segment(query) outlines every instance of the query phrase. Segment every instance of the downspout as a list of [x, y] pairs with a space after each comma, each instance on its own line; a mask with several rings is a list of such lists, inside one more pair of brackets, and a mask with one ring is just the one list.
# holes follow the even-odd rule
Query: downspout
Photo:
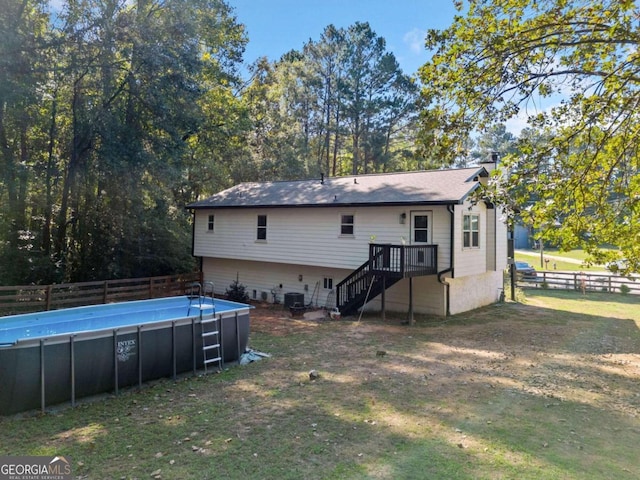
[[190, 211], [192, 215], [192, 233], [191, 240], [192, 238], [191, 247], [192, 256], [195, 256], [195, 209], [190, 209]]
[[450, 204], [446, 206], [450, 214], [450, 265], [448, 268], [438, 272], [437, 279], [439, 283], [445, 286], [446, 315], [446, 316], [450, 316], [450, 285], [443, 277], [444, 274], [451, 273], [451, 278], [454, 278], [454, 233], [455, 205]]
[[[196, 209], [190, 209], [192, 216], [192, 244], [191, 246], [192, 256], [195, 257], [195, 237]], [[199, 280], [202, 285], [204, 280], [203, 269], [203, 256], [198, 257], [198, 271], [200, 279]]]

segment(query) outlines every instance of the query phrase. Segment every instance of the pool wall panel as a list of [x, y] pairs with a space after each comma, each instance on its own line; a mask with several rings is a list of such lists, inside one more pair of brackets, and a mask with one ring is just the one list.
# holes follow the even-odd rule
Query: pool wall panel
[[[115, 383], [114, 374], [113, 339], [112, 335], [100, 338], [96, 338], [88, 340], [77, 340], [74, 342], [75, 388], [76, 396], [79, 398], [103, 392], [113, 391]], [[70, 386], [68, 391], [69, 395], [65, 400], [70, 400]]]
[[[116, 392], [115, 369], [117, 364], [118, 388], [130, 387], [146, 381], [172, 376], [174, 371], [174, 355], [173, 346], [175, 341], [175, 369], [178, 374], [193, 370], [194, 335], [191, 328], [195, 328], [196, 369], [203, 368], [201, 325], [197, 319], [192, 327], [191, 318], [175, 321], [175, 327], [169, 322], [160, 327], [144, 325], [138, 331], [137, 327], [118, 330], [114, 340], [114, 330], [77, 334], [46, 339], [42, 350], [39, 340], [35, 340], [0, 349], [0, 416], [42, 408], [41, 367], [41, 351], [44, 351], [44, 397], [45, 407], [71, 401], [74, 393], [76, 399], [102, 393]], [[225, 362], [236, 362], [247, 347], [250, 327], [249, 311], [222, 315], [222, 343]], [[73, 337], [73, 356], [71, 345]]]

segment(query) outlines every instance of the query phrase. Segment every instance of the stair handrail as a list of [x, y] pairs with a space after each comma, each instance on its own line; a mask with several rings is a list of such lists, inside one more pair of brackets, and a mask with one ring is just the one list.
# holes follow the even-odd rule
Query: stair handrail
[[[371, 263], [381, 256], [383, 252], [379, 251], [376, 255], [369, 259], [343, 280], [336, 285], [336, 306], [339, 308], [352, 300], [347, 294], [345, 298], [344, 291], [343, 292], [344, 287], [355, 283], [370, 276], [369, 274], [371, 269]], [[370, 285], [366, 284], [365, 289]], [[348, 288], [347, 293], [348, 295]]]

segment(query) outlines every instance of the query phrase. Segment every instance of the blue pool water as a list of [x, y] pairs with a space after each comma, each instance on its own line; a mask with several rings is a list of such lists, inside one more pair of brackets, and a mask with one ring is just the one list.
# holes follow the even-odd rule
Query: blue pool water
[[43, 338], [65, 334], [87, 332], [175, 320], [200, 316], [200, 304], [204, 314], [221, 313], [247, 308], [247, 305], [219, 299], [203, 298], [199, 301], [185, 296], [174, 297], [71, 308], [67, 309], [0, 317], [0, 346], [11, 346], [22, 340]]

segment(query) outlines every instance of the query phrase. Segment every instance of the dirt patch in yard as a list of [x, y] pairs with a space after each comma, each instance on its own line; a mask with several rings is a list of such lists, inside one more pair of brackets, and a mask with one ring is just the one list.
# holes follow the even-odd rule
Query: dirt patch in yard
[[[454, 388], [463, 394], [471, 384], [509, 388], [552, 399], [581, 402], [588, 398], [590, 403], [614, 405], [620, 412], [640, 416], [640, 390], [636, 382], [640, 379], [640, 318], [595, 318], [520, 304], [507, 304], [481, 309], [473, 313], [447, 319], [419, 317], [416, 326], [408, 326], [402, 316], [387, 315], [385, 323], [376, 315], [366, 314], [360, 322], [354, 317], [341, 320], [293, 318], [279, 306], [259, 305], [251, 314], [251, 334], [281, 337], [301, 336], [301, 341], [309, 346], [307, 353], [314, 361], [307, 366], [324, 367], [329, 375], [334, 365], [349, 365], [350, 374], [357, 378], [363, 378], [374, 373], [412, 380], [418, 378], [440, 380], [427, 383], [429, 391], [438, 395], [450, 394]], [[275, 351], [275, 359], [285, 356]]]
[[[384, 381], [411, 384], [419, 382], [423, 390], [445, 401], [450, 395], [457, 398], [479, 394], [487, 389], [500, 388], [553, 401], [585, 403], [591, 406], [605, 406], [618, 412], [636, 417], [640, 416], [640, 320], [631, 318], [598, 318], [518, 304], [507, 304], [480, 309], [474, 313], [448, 319], [420, 317], [415, 327], [407, 326], [401, 316], [388, 316], [384, 323], [375, 315], [365, 315], [363, 319], [349, 318], [340, 321], [293, 319], [281, 307], [259, 306], [251, 314], [252, 334], [274, 336], [300, 335], [302, 343], [307, 344], [305, 367], [321, 369], [329, 378], [335, 369], [348, 367], [349, 375], [362, 381], [376, 376]], [[276, 359], [285, 355], [275, 351]]]

